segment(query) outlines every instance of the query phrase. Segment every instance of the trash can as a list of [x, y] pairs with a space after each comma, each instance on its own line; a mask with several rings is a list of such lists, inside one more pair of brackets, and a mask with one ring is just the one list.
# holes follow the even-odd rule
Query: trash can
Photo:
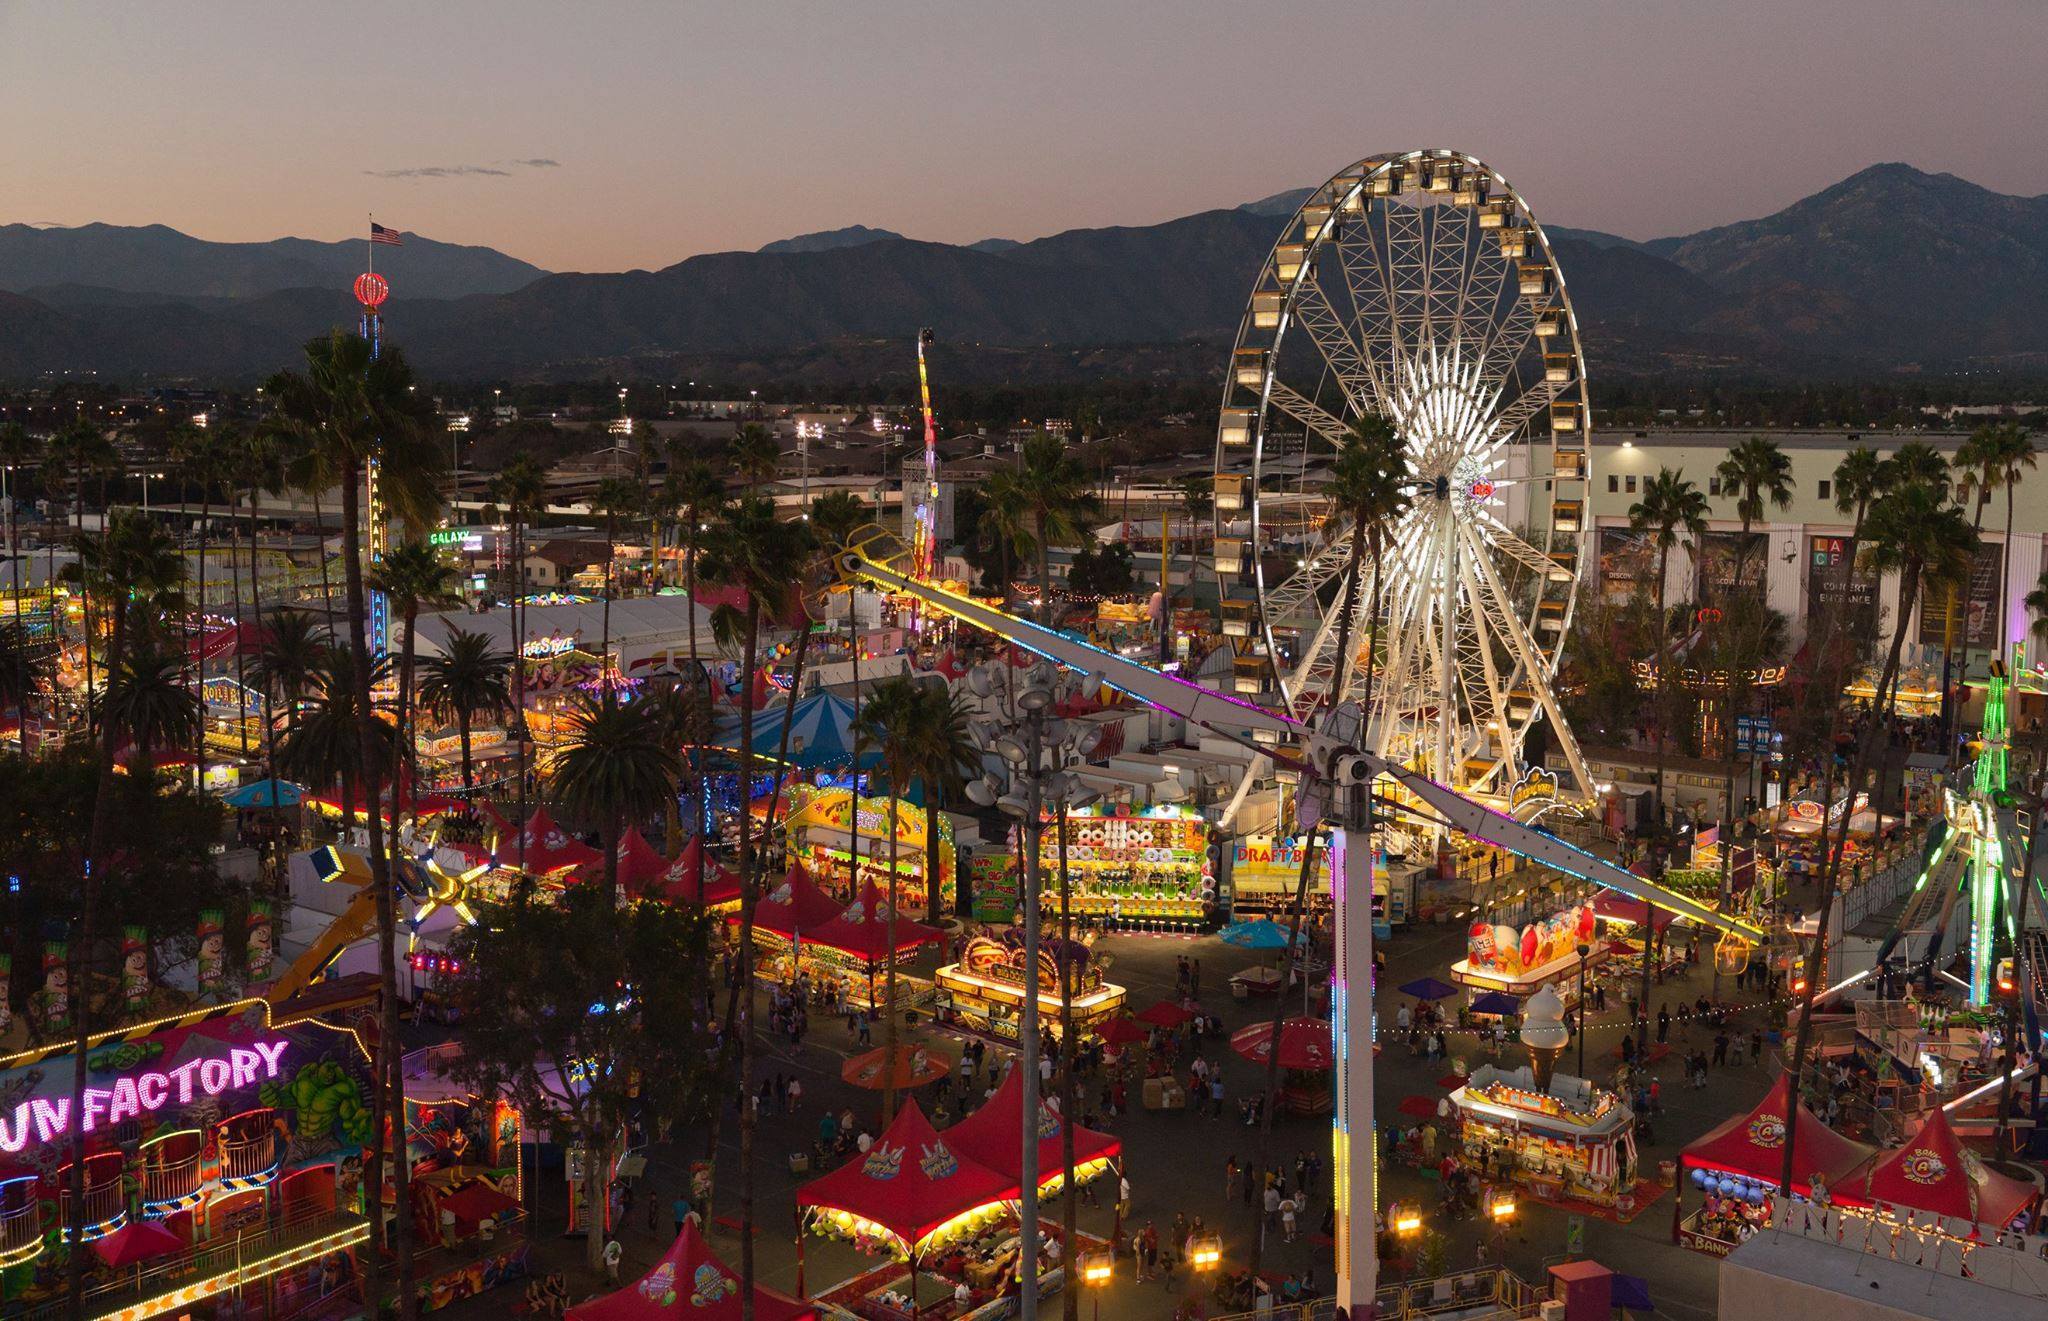
[[1673, 1159], [1665, 1159], [1660, 1161], [1658, 1166], [1659, 1180], [1662, 1186], [1666, 1188], [1675, 1187], [1677, 1162]]

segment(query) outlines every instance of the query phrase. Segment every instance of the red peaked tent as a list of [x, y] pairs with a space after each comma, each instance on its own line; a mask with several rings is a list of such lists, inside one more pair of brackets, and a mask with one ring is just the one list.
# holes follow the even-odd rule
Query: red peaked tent
[[[710, 1248], [694, 1224], [686, 1224], [668, 1251], [649, 1273], [633, 1285], [568, 1309], [566, 1316], [573, 1321], [738, 1321], [742, 1314], [739, 1278]], [[755, 1321], [809, 1321], [818, 1314], [812, 1306], [757, 1285], [754, 1292]]]
[[807, 942], [832, 948], [852, 955], [868, 963], [883, 962], [890, 953], [903, 953], [925, 944], [943, 942], [946, 934], [940, 929], [910, 920], [899, 911], [896, 918], [894, 951], [890, 950], [886, 902], [870, 881], [863, 886], [859, 898], [826, 923], [802, 934]]
[[524, 865], [526, 870], [537, 875], [547, 875], [592, 863], [603, 864], [603, 853], [565, 834], [543, 805], [533, 811], [522, 830], [507, 837], [501, 836], [497, 851], [501, 865], [515, 865], [520, 861], [522, 836], [524, 841]]
[[[992, 1099], [945, 1131], [944, 1137], [963, 1155], [1021, 1185], [1022, 1171], [1022, 1085], [1017, 1070], [1011, 1069]], [[1063, 1177], [1062, 1116], [1041, 1101], [1038, 1128], [1039, 1138], [1038, 1161], [1041, 1187]], [[1074, 1128], [1076, 1166], [1092, 1160], [1114, 1158], [1122, 1152], [1119, 1138], [1078, 1126]]]
[[[653, 896], [670, 866], [669, 861], [644, 838], [636, 828], [628, 827], [621, 837], [618, 846], [618, 881], [623, 891], [630, 896], [640, 897]], [[587, 865], [586, 873], [601, 880], [604, 862], [601, 855], [598, 861]]]
[[1870, 1169], [1864, 1189], [1870, 1201], [2001, 1229], [2036, 1195], [2033, 1187], [1982, 1166], [1958, 1141], [1944, 1112], [1936, 1107], [1913, 1137], [1899, 1148], [1881, 1156]]
[[915, 1254], [919, 1243], [944, 1224], [972, 1210], [1016, 1197], [1020, 1190], [1017, 1181], [957, 1152], [932, 1126], [914, 1100], [908, 1102], [868, 1152], [799, 1189], [796, 1205], [842, 1211], [883, 1227]]
[[[844, 906], [819, 889], [800, 863], [792, 863], [781, 884], [755, 904], [754, 921], [756, 928], [787, 937], [811, 938], [814, 932], [839, 916]], [[730, 921], [738, 922], [736, 914]]]
[[[1786, 1111], [1789, 1075], [1781, 1078], [1751, 1112], [1733, 1117], [1684, 1148], [1682, 1164], [1772, 1182], [1780, 1179], [1787, 1128]], [[1802, 1102], [1796, 1107], [1793, 1192], [1808, 1196], [1813, 1175], [1820, 1174], [1835, 1201], [1859, 1201], [1846, 1181], [1870, 1160], [1875, 1149], [1844, 1137], [1827, 1128]]]
[[673, 902], [704, 906], [714, 906], [738, 899], [741, 895], [738, 879], [716, 862], [706, 857], [702, 835], [692, 837], [675, 863], [669, 867], [659, 884], [650, 887], [652, 893]]

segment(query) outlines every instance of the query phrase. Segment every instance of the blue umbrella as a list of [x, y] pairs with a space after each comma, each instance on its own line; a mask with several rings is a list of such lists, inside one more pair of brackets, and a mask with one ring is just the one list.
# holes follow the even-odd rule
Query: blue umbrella
[[1219, 933], [1219, 938], [1227, 944], [1241, 948], [1257, 950], [1279, 950], [1287, 948], [1289, 941], [1287, 930], [1266, 917], [1253, 920], [1241, 921], [1225, 927]]
[[281, 807], [296, 807], [301, 804], [304, 793], [303, 787], [290, 782], [265, 779], [239, 788], [224, 796], [227, 805], [239, 809], [269, 808], [272, 804], [272, 792], [274, 784], [277, 805]]
[[1505, 1016], [1519, 1013], [1521, 1009], [1521, 1002], [1519, 998], [1504, 992], [1490, 991], [1475, 998], [1469, 1007], [1473, 1013]]
[[1611, 1277], [1611, 1306], [1632, 1311], [1651, 1312], [1656, 1310], [1649, 1293], [1647, 1282], [1644, 1278], [1617, 1273]]
[[1457, 987], [1432, 977], [1425, 977], [1399, 986], [1400, 993], [1427, 1001], [1431, 1001], [1449, 998], [1457, 993]]

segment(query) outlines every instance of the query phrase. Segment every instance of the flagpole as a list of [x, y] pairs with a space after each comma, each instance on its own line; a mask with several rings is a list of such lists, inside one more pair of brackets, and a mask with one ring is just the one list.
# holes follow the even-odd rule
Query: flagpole
[[369, 213], [370, 228], [368, 232], [369, 236], [366, 240], [367, 256], [367, 272], [374, 274], [374, 213]]

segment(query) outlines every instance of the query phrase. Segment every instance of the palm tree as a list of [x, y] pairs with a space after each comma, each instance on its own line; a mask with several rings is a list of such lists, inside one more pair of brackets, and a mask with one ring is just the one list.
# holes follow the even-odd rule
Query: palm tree
[[1996, 429], [1993, 438], [1987, 440], [1985, 458], [1994, 465], [1998, 485], [2004, 490], [2006, 506], [2005, 535], [2002, 543], [1997, 625], [1998, 656], [2003, 660], [2006, 647], [2007, 622], [2005, 601], [2010, 573], [2012, 534], [2016, 488], [2024, 473], [2037, 465], [2037, 454], [2032, 436], [2014, 424], [2006, 424]]
[[[279, 764], [282, 772], [322, 793], [336, 793], [344, 808], [344, 828], [362, 805], [363, 727], [367, 722], [375, 764], [388, 765], [397, 752], [396, 722], [384, 718], [388, 708], [380, 702], [369, 722], [359, 720], [357, 694], [350, 651], [344, 646], [323, 646], [307, 672], [297, 705], [299, 714], [279, 743]], [[389, 658], [379, 658], [372, 673], [372, 685], [382, 688], [390, 674]]]
[[985, 514], [976, 535], [980, 544], [997, 555], [997, 566], [1000, 576], [999, 593], [1006, 611], [1014, 612], [1014, 559], [1033, 553], [1033, 526], [1025, 490], [1015, 470], [1003, 469], [992, 474], [980, 485]]
[[274, 613], [260, 645], [251, 677], [271, 696], [284, 704], [283, 732], [288, 738], [297, 721], [298, 707], [331, 645], [325, 627], [308, 610], [284, 609]]
[[399, 774], [405, 766], [415, 763], [418, 737], [414, 682], [417, 652], [417, 618], [422, 609], [435, 610], [459, 605], [458, 571], [435, 547], [414, 539], [389, 549], [369, 575], [374, 589], [385, 595], [390, 612], [403, 623], [396, 709], [399, 725], [399, 760], [393, 771], [393, 830], [395, 835], [399, 818]]
[[1776, 442], [1760, 436], [1752, 436], [1730, 449], [1715, 470], [1725, 492], [1735, 494], [1742, 535], [1736, 574], [1736, 591], [1745, 590], [1748, 561], [1751, 557], [1750, 535], [1753, 525], [1763, 517], [1766, 502], [1780, 510], [1789, 507], [1792, 500], [1790, 460]]
[[[772, 503], [764, 497], [751, 494], [732, 504], [713, 528], [704, 547], [703, 575], [712, 582], [743, 589], [746, 603], [743, 609], [722, 605], [716, 615], [723, 628], [740, 632], [742, 652], [742, 683], [740, 701], [739, 781], [744, 791], [753, 781], [753, 708], [751, 688], [757, 664], [762, 619], [785, 617], [792, 609], [807, 552], [802, 540], [775, 519]], [[751, 985], [754, 910], [760, 886], [753, 851], [751, 812], [742, 808], [739, 824], [739, 858], [741, 906], [736, 987], [739, 1053], [739, 1082], [744, 1093], [750, 1083], [754, 1044]], [[742, 1301], [751, 1300], [755, 1277], [753, 1244], [755, 1119], [752, 1106], [741, 1106], [740, 1116]]]
[[[515, 741], [517, 785], [517, 815], [522, 822], [526, 819], [530, 741], [525, 712], [526, 686], [524, 608], [526, 589], [526, 527], [531, 518], [544, 507], [546, 476], [540, 464], [529, 454], [516, 455], [490, 482], [491, 498], [506, 510], [515, 556], [514, 581], [511, 596], [514, 671], [514, 702], [510, 733]], [[517, 831], [517, 865], [524, 872], [526, 830]]]
[[[348, 610], [347, 638], [358, 711], [371, 711], [371, 661], [367, 638], [368, 611], [363, 540], [363, 482], [371, 463], [377, 464], [379, 492], [390, 510], [416, 527], [425, 524], [419, 513], [437, 498], [434, 467], [440, 448], [428, 440], [434, 426], [431, 399], [418, 395], [414, 375], [402, 352], [388, 345], [377, 351], [361, 336], [338, 331], [306, 343], [306, 373], [282, 372], [265, 386], [278, 428], [291, 431], [301, 445], [319, 452], [318, 467], [335, 475], [341, 487], [343, 552]], [[381, 815], [380, 772], [372, 719], [358, 720], [372, 883], [376, 888], [381, 949], [383, 1042], [398, 1042], [398, 999], [393, 951], [396, 920]], [[401, 1318], [412, 1321], [417, 1313], [411, 1216], [397, 1217]], [[386, 1079], [394, 1115], [404, 1113], [396, 1050], [386, 1050]], [[406, 1160], [394, 1162], [396, 1204], [410, 1206], [410, 1172]], [[381, 1188], [382, 1168], [368, 1170], [367, 1186]]]
[[749, 422], [741, 426], [728, 446], [728, 458], [748, 488], [756, 491], [774, 480], [778, 474], [781, 454], [779, 445], [770, 431], [762, 424]]
[[[1981, 533], [1984, 511], [1992, 496], [2002, 487], [2008, 492], [2007, 542], [2010, 538], [2012, 490], [2023, 470], [2035, 466], [2033, 441], [2013, 422], [1981, 426], [1958, 448], [1952, 465], [1958, 474], [1957, 499], [1970, 501], [1972, 531]], [[1963, 625], [1958, 626], [1958, 602], [1969, 597], [1968, 574], [1948, 585], [1948, 623], [1943, 642], [1943, 724], [1945, 736], [1952, 742], [1957, 707], [1950, 695], [1949, 677], [1957, 646], [1968, 649], [1967, 610], [1962, 613]], [[2002, 551], [1996, 611], [1998, 659], [2003, 659], [2005, 623], [2004, 593], [2010, 558], [2008, 549]]]
[[21, 500], [19, 472], [32, 465], [41, 448], [20, 423], [9, 423], [0, 428], [0, 472], [8, 476], [6, 537], [12, 577], [12, 618], [19, 644], [14, 653], [15, 672], [12, 677], [10, 691], [19, 705], [22, 749], [27, 749], [27, 701], [33, 692], [22, 603], [22, 585], [23, 557], [21, 553], [18, 524], [18, 510]]
[[[1199, 540], [1199, 527], [1212, 515], [1214, 506], [1213, 477], [1185, 477], [1179, 484], [1179, 511], [1187, 521], [1191, 543]], [[1169, 543], [1167, 517], [1162, 513], [1162, 614], [1159, 657], [1162, 663], [1171, 659], [1173, 632], [1170, 585], [1167, 581], [1172, 557]], [[1190, 585], [1192, 590], [1199, 551], [1191, 560]]]
[[[260, 643], [264, 630], [257, 510], [259, 493], [283, 490], [285, 445], [267, 430], [260, 429], [237, 438], [236, 449], [239, 482], [248, 499], [249, 583], [255, 634]], [[270, 765], [273, 780], [275, 757], [274, 724], [270, 693], [266, 687], [262, 694], [266, 760]], [[240, 645], [238, 611], [236, 656], [238, 683], [245, 681], [244, 650]], [[278, 807], [273, 786], [272, 810]]]
[[[971, 775], [979, 771], [980, 751], [968, 733], [969, 709], [945, 685], [928, 685], [920, 687], [921, 701], [916, 710], [911, 737], [911, 759], [923, 792], [926, 817], [926, 873], [928, 889], [927, 923], [938, 923], [941, 913], [939, 886], [938, 821], [941, 804], [957, 794]], [[971, 887], [955, 858], [955, 915], [964, 921], [971, 915]]]
[[610, 623], [616, 538], [619, 521], [635, 518], [646, 503], [647, 492], [643, 484], [625, 478], [611, 477], [600, 481], [592, 502], [604, 515], [606, 552], [602, 591], [602, 693], [611, 694]]
[[[1669, 616], [1667, 601], [1668, 560], [1683, 531], [1696, 546], [1704, 535], [1709, 507], [1704, 494], [1678, 471], [1661, 467], [1657, 475], [1646, 482], [1642, 499], [1630, 506], [1630, 528], [1635, 533], [1652, 532], [1658, 556], [1656, 584], [1658, 677], [1660, 695], [1670, 693]], [[1669, 720], [1662, 713], [1656, 723], [1656, 816], [1660, 832], [1665, 818], [1664, 798], [1666, 730]], [[1660, 701], [1660, 707], [1671, 708], [1671, 701]]]
[[440, 644], [439, 653], [421, 660], [420, 703], [441, 718], [454, 720], [458, 729], [464, 794], [474, 791], [471, 731], [478, 715], [502, 716], [514, 703], [509, 679], [514, 665], [511, 654], [497, 648], [491, 635], [454, 627]]
[[660, 705], [643, 697], [620, 706], [614, 699], [581, 696], [569, 717], [567, 738], [552, 762], [554, 798], [561, 809], [581, 820], [599, 823], [605, 843], [604, 879], [608, 896], [615, 906], [619, 900], [617, 871], [619, 842], [627, 824], [640, 822], [660, 810], [674, 795], [681, 770], [678, 754], [666, 741]]
[[[43, 477], [47, 488], [69, 484], [74, 540], [81, 543], [85, 540], [83, 516], [85, 482], [119, 463], [117, 453], [112, 443], [98, 426], [81, 419], [61, 430], [47, 446]], [[82, 653], [88, 712], [96, 698], [95, 658], [92, 640], [98, 633], [92, 598], [87, 598], [81, 626], [85, 640]], [[58, 622], [53, 595], [51, 604], [53, 630]], [[51, 578], [55, 578], [53, 537], [51, 544]]]
[[[708, 530], [711, 514], [724, 506], [724, 485], [710, 465], [699, 460], [683, 460], [672, 453], [671, 466], [664, 483], [662, 499], [679, 513], [681, 518], [686, 596], [693, 614], [698, 608], [698, 559], [704, 533]], [[689, 771], [695, 803], [696, 828], [702, 831], [707, 813], [701, 743], [689, 744]], [[688, 681], [708, 710], [711, 698], [708, 677], [702, 667], [698, 635], [693, 621], [689, 637], [689, 664]]]
[[[895, 932], [898, 904], [898, 825], [901, 799], [908, 794], [919, 770], [914, 747], [924, 699], [915, 680], [899, 675], [879, 682], [855, 716], [856, 754], [879, 753], [879, 771], [888, 788], [887, 824], [889, 851], [884, 901], [887, 907], [885, 948], [886, 952], [883, 1016], [883, 1046], [888, 1067], [884, 1079], [882, 1124], [885, 1129], [894, 1117], [896, 1096], [894, 1073], [897, 1041]], [[928, 886], [936, 885], [936, 877], [927, 875]]]
[[200, 703], [194, 696], [184, 674], [185, 661], [180, 653], [152, 638], [128, 648], [117, 665], [111, 665], [102, 699], [100, 718], [130, 743], [136, 775], [150, 773], [154, 753], [159, 749], [186, 746], [193, 725], [199, 722]]
[[[1923, 583], [1931, 589], [1969, 574], [1977, 552], [1978, 534], [1948, 497], [1943, 485], [1911, 479], [1889, 489], [1872, 504], [1869, 519], [1873, 568], [1899, 574], [1899, 605], [1888, 652], [1857, 742], [1851, 770], [1844, 786], [1844, 803], [1851, 806], [1883, 738], [1885, 717], [1894, 700], [1907, 624]], [[1792, 1089], [1800, 1087], [1812, 1030], [1814, 1003], [1827, 941], [1824, 937], [1810, 943], [1804, 969], [1805, 986], [1790, 1072]], [[1824, 851], [1820, 883], [1821, 903], [1816, 930], [1826, 933], [1835, 897], [1839, 867], [1853, 810], [1843, 810], [1834, 839]], [[1788, 1194], [1794, 1170], [1793, 1136], [1788, 1132], [1781, 1172], [1781, 1192]]]
[[1097, 505], [1085, 468], [1058, 439], [1040, 431], [1026, 440], [1016, 478], [1028, 516], [1037, 558], [1041, 603], [1037, 618], [1047, 624], [1054, 618], [1049, 568], [1049, 544], [1056, 539], [1067, 545], [1086, 542], [1086, 524], [1097, 515]]

